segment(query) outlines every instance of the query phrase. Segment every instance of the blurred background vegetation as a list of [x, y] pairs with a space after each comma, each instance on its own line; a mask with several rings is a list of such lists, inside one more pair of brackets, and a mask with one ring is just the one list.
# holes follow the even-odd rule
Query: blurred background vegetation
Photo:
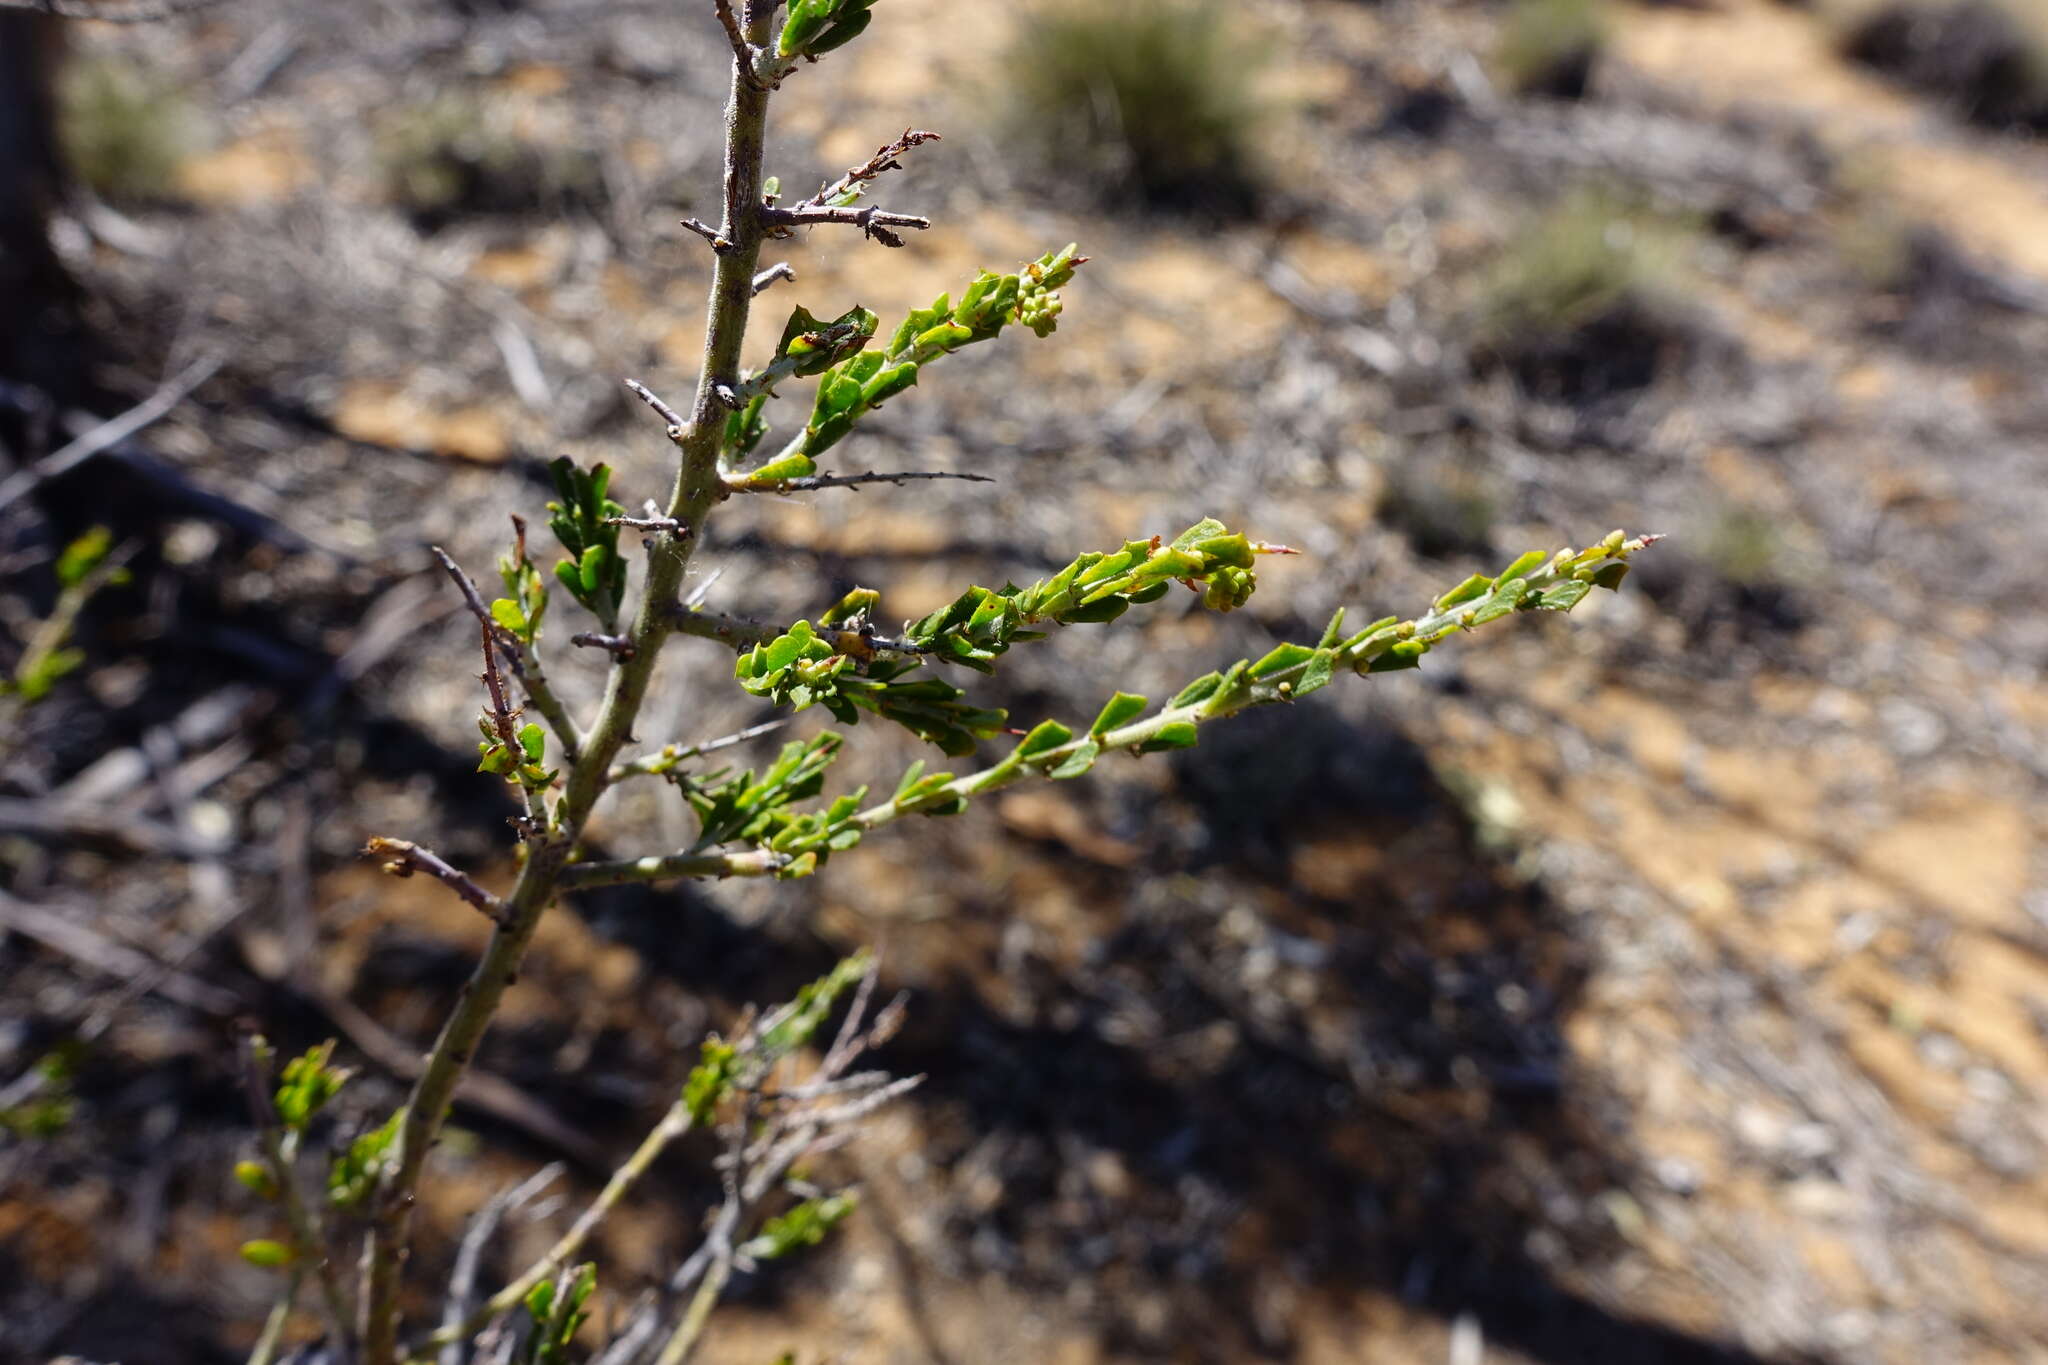
[[[483, 1198], [552, 1156], [585, 1182], [667, 1103], [699, 1035], [872, 942], [912, 1013], [886, 1064], [932, 1079], [845, 1160], [869, 1196], [830, 1251], [744, 1278], [707, 1359], [863, 1362], [2011, 1361], [2048, 1358], [2048, 603], [2038, 583], [2048, 472], [2048, 16], [2035, 0], [1148, 0], [984, 6], [886, 0], [862, 42], [789, 81], [769, 169], [806, 192], [909, 126], [939, 130], [887, 198], [936, 222], [901, 252], [826, 233], [784, 243], [797, 280], [764, 296], [759, 358], [785, 308], [902, 310], [1071, 239], [1092, 257], [1053, 338], [966, 357], [881, 414], [843, 467], [958, 469], [998, 479], [729, 506], [697, 560], [716, 608], [791, 620], [871, 585], [890, 619], [1208, 514], [1301, 549], [1231, 618], [1178, 609], [1034, 647], [980, 693], [1026, 722], [1091, 714], [1114, 684], [1159, 690], [1352, 610], [1405, 613], [1466, 573], [1619, 527], [1669, 533], [1624, 592], [1565, 622], [1527, 623], [1431, 656], [1428, 668], [1250, 717], [1172, 762], [1119, 766], [875, 839], [811, 884], [588, 894], [554, 916], [482, 1062], [502, 1102], [465, 1109], [425, 1212], [431, 1262]], [[270, 1285], [233, 1256], [256, 1210], [226, 1172], [247, 1141], [228, 1039], [241, 1018], [300, 1048], [330, 1035], [362, 1070], [334, 1130], [382, 1113], [481, 940], [473, 914], [354, 858], [370, 833], [421, 838], [501, 884], [509, 874], [503, 791], [473, 772], [474, 634], [423, 553], [438, 542], [479, 573], [546, 499], [548, 459], [609, 460], [629, 505], [661, 488], [667, 445], [617, 381], [688, 390], [709, 263], [678, 218], [712, 213], [726, 48], [706, 4], [653, 0], [389, 0], [287, 8], [231, 1], [158, 25], [0, 14], [0, 480], [188, 375], [165, 416], [0, 504], [0, 667], [9, 675], [64, 598], [59, 552], [98, 526], [124, 559], [69, 632], [79, 662], [9, 720], [0, 766], [0, 1359], [216, 1361], [246, 1354]], [[715, 1185], [687, 1150], [601, 1246], [608, 1291], [623, 1295], [689, 1244]], [[688, 742], [765, 719], [716, 652], [679, 646], [641, 740]], [[621, 792], [598, 837], [618, 849], [687, 837], [683, 804], [666, 788]], [[864, 726], [844, 779], [894, 778], [911, 748]], [[587, 699], [602, 672], [558, 646], [560, 686]], [[507, 1230], [501, 1269], [548, 1239], [546, 1215]]]

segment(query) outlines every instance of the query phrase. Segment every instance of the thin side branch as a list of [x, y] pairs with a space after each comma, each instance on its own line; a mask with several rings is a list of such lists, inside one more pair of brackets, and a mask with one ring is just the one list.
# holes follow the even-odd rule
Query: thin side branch
[[445, 550], [438, 546], [430, 546], [430, 552], [456, 585], [468, 609], [484, 630], [494, 636], [533, 707], [546, 721], [563, 747], [566, 758], [573, 763], [582, 750], [583, 736], [566, 707], [553, 692], [542, 668], [536, 650], [526, 648], [520, 640], [492, 617], [475, 584]]
[[796, 274], [792, 266], [786, 262], [779, 262], [757, 274], [752, 283], [753, 294], [759, 295], [779, 280], [795, 281]]
[[688, 423], [678, 412], [638, 380], [629, 378], [623, 381], [626, 387], [658, 414], [667, 425], [669, 438], [678, 441], [688, 428]]
[[710, 244], [715, 254], [724, 255], [733, 249], [733, 243], [723, 233], [698, 219], [691, 217], [679, 221], [682, 227], [704, 238]]
[[614, 1172], [603, 1189], [558, 1241], [530, 1267], [474, 1311], [450, 1321], [407, 1353], [416, 1357], [431, 1348], [449, 1345], [466, 1339], [493, 1318], [519, 1305], [531, 1289], [568, 1263], [667, 1147], [694, 1127], [694, 1115], [680, 1095], [631, 1156]]
[[[5, 509], [46, 481], [111, 448], [164, 417], [223, 365], [226, 353], [213, 352], [202, 357], [162, 384], [149, 398], [125, 412], [89, 430], [57, 450], [0, 482], [0, 511]], [[0, 0], [0, 4], [15, 8], [42, 9], [37, 3], [23, 4], [16, 0]]]
[[601, 649], [621, 659], [630, 659], [637, 651], [637, 647], [630, 637], [622, 635], [609, 635], [597, 632], [581, 632], [572, 636], [570, 642], [575, 646]]
[[924, 217], [882, 210], [879, 206], [871, 205], [863, 208], [819, 206], [801, 206], [789, 209], [763, 207], [760, 211], [764, 224], [774, 230], [825, 224], [858, 226], [866, 237], [891, 247], [903, 247], [904, 239], [889, 230], [893, 228], [930, 229], [930, 220]]
[[786, 855], [762, 849], [736, 853], [691, 854], [575, 864], [563, 870], [557, 885], [566, 891], [606, 886], [688, 879], [750, 878], [772, 875], [793, 861]]
[[789, 718], [779, 718], [715, 739], [685, 746], [667, 745], [655, 753], [614, 766], [609, 775], [609, 783], [616, 783], [635, 776], [663, 776], [690, 759], [744, 742], [781, 728], [789, 723]]
[[[714, 641], [741, 652], [771, 641], [785, 632], [785, 628], [725, 614], [701, 611], [686, 605], [671, 609], [677, 633]], [[837, 653], [868, 661], [878, 653], [921, 655], [932, 651], [912, 641], [880, 635], [865, 623], [841, 628], [822, 628], [816, 636]]]
[[605, 519], [606, 523], [639, 530], [675, 534], [687, 534], [689, 528], [677, 519], [660, 516], [639, 517], [619, 516]]
[[935, 471], [871, 472], [848, 475], [818, 475], [772, 480], [754, 480], [741, 475], [727, 476], [726, 486], [735, 493], [772, 493], [783, 494], [839, 488], [858, 488], [872, 484], [886, 484], [898, 486], [906, 482], [928, 480], [955, 480], [991, 483], [996, 481], [992, 477], [976, 474]]
[[677, 633], [715, 641], [740, 651], [774, 639], [783, 632], [781, 628], [743, 618], [677, 605], [670, 612], [672, 627]]
[[[45, 669], [55, 654], [64, 649], [91, 599], [119, 577], [127, 562], [140, 550], [140, 544], [130, 541], [117, 546], [77, 582], [61, 590], [50, 615], [35, 627], [14, 667], [15, 678], [31, 677]], [[14, 721], [26, 704], [19, 690], [0, 691], [0, 758], [6, 757], [22, 732]]]
[[755, 65], [759, 54], [747, 38], [734, 11], [730, 0], [715, 0], [716, 13], [733, 52], [736, 64], [736, 75], [758, 91], [768, 88], [755, 73]]
[[288, 1274], [286, 1286], [274, 1304], [248, 1360], [248, 1365], [270, 1365], [282, 1336], [283, 1330], [295, 1304], [303, 1278], [303, 1272], [295, 1267]]
[[503, 907], [499, 899], [431, 850], [407, 840], [378, 836], [370, 839], [364, 847], [365, 855], [379, 860], [381, 869], [391, 875], [406, 878], [422, 871], [437, 879], [495, 923], [502, 919]]
[[[737, 1111], [723, 1127], [727, 1150], [720, 1162], [725, 1198], [701, 1246], [677, 1271], [667, 1286], [673, 1294], [697, 1286], [688, 1306], [656, 1358], [658, 1365], [687, 1365], [701, 1339], [708, 1317], [722, 1295], [735, 1268], [751, 1270], [755, 1265], [739, 1235], [758, 1217], [762, 1200], [785, 1183], [793, 1166], [846, 1142], [855, 1124], [921, 1083], [921, 1075], [879, 1085], [855, 1101], [830, 1105], [816, 1104], [808, 1097], [839, 1094], [835, 1083], [863, 1053], [887, 1039], [900, 1023], [901, 1011], [893, 1004], [866, 1026], [866, 1013], [876, 976], [872, 966], [858, 989], [837, 1037], [809, 1082], [777, 1092], [767, 1088], [775, 1067], [772, 1061], [739, 1087]], [[738, 1045], [742, 1057], [787, 1014], [777, 1010], [751, 1028]], [[638, 1337], [643, 1324], [635, 1322], [624, 1335]]]
[[245, 1036], [241, 1044], [243, 1085], [254, 1119], [266, 1166], [276, 1189], [300, 1257], [313, 1266], [329, 1328], [345, 1341], [350, 1311], [328, 1244], [318, 1205], [304, 1200], [293, 1164], [297, 1137], [286, 1135], [274, 1105], [262, 1058], [269, 1050], [260, 1040]]
[[[497, 631], [489, 623], [480, 630], [484, 667], [480, 679], [485, 683], [489, 699], [487, 713], [500, 741], [510, 753], [517, 755], [523, 752], [516, 723], [518, 713], [508, 702], [497, 663], [496, 648]], [[526, 810], [526, 818], [519, 828], [522, 838], [535, 837], [546, 828], [546, 806], [538, 793], [521, 782], [520, 786]]]
[[[890, 797], [855, 814], [849, 823], [867, 832], [917, 812], [956, 809], [960, 802], [1033, 775], [1047, 775], [1072, 760], [1089, 765], [1100, 755], [1122, 750], [1137, 754], [1162, 744], [1183, 748], [1196, 729], [1255, 706], [1289, 701], [1328, 680], [1334, 670], [1370, 673], [1383, 658], [1398, 658], [1411, 668], [1434, 643], [1515, 611], [1568, 610], [1608, 571], [1624, 568], [1630, 556], [1663, 537], [1647, 534], [1630, 539], [1619, 531], [1586, 550], [1565, 549], [1525, 573], [1489, 581], [1480, 575], [1437, 601], [1431, 609], [1408, 621], [1387, 621], [1327, 650], [1302, 651], [1312, 657], [1262, 672], [1231, 693], [1201, 694], [1198, 699], [1165, 707], [1132, 722], [1022, 754], [928, 790]], [[687, 857], [601, 865], [607, 878], [634, 881], [735, 874], [704, 870], [695, 860]], [[689, 612], [677, 628], [748, 649], [754, 641], [740, 640], [742, 622], [717, 630], [718, 618]], [[1546, 603], [1546, 594], [1560, 590], [1568, 596]]]
[[822, 187], [819, 192], [795, 207], [842, 206], [850, 201], [848, 195], [857, 196], [868, 182], [891, 170], [903, 169], [899, 157], [925, 143], [940, 140], [940, 135], [935, 132], [913, 128], [907, 130], [897, 139], [881, 148], [867, 161], [850, 169], [838, 180]]
[[[559, 1163], [551, 1163], [517, 1186], [500, 1192], [473, 1218], [460, 1243], [443, 1314], [442, 1326], [435, 1339], [443, 1338], [438, 1365], [466, 1365], [466, 1339], [482, 1322], [473, 1320], [470, 1305], [485, 1246], [491, 1242], [503, 1217], [530, 1201], [562, 1174], [564, 1167]], [[423, 1355], [424, 1345], [407, 1353], [411, 1356]]]

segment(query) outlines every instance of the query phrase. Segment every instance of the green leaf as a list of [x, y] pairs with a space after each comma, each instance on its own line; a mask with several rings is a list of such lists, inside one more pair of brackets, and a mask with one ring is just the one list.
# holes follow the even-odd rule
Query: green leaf
[[1019, 758], [1029, 758], [1044, 751], [1057, 748], [1069, 742], [1073, 737], [1070, 729], [1056, 720], [1046, 720], [1038, 725], [1023, 739], [1014, 752]]
[[869, 615], [881, 599], [879, 592], [873, 589], [856, 587], [820, 616], [820, 625], [835, 626]]
[[1048, 776], [1055, 780], [1064, 780], [1078, 777], [1088, 772], [1101, 752], [1100, 745], [1092, 738], [1081, 744], [1074, 752], [1049, 771]]
[[726, 450], [741, 455], [751, 453], [765, 436], [769, 428], [762, 416], [767, 397], [766, 393], [756, 393], [740, 411], [728, 413], [723, 443]]
[[535, 764], [541, 763], [545, 759], [546, 733], [538, 723], [528, 723], [518, 731], [518, 739], [528, 761]]
[[1566, 581], [1543, 591], [1538, 598], [1538, 607], [1548, 610], [1568, 611], [1575, 606], [1591, 591], [1593, 586], [1592, 582]]
[[762, 665], [765, 672], [779, 672], [788, 668], [800, 659], [807, 657], [807, 650], [816, 640], [809, 622], [800, 620], [793, 625], [790, 630], [767, 645]]
[[815, 57], [836, 49], [856, 37], [867, 28], [873, 17], [871, 12], [864, 10], [850, 18], [834, 25], [825, 36], [809, 44], [808, 53]]
[[779, 36], [776, 50], [779, 57], [788, 59], [804, 51], [826, 28], [838, 0], [792, 0], [789, 13]]
[[1248, 671], [1250, 678], [1259, 679], [1297, 667], [1311, 660], [1316, 652], [1310, 647], [1294, 643], [1282, 643], [1249, 667]]
[[809, 1042], [828, 1016], [840, 995], [860, 981], [867, 973], [872, 963], [872, 955], [862, 950], [840, 961], [830, 972], [801, 988], [793, 1001], [770, 1014], [761, 1036], [761, 1051], [767, 1059], [779, 1059]]
[[288, 1061], [281, 1070], [280, 1081], [273, 1100], [280, 1122], [287, 1131], [301, 1131], [316, 1113], [338, 1093], [352, 1075], [350, 1071], [329, 1065], [335, 1045], [334, 1040], [329, 1040]]
[[1457, 586], [1437, 599], [1434, 605], [1435, 609], [1441, 611], [1447, 610], [1482, 596], [1493, 587], [1493, 581], [1483, 574], [1473, 574]]
[[492, 619], [499, 625], [516, 634], [523, 633], [526, 627], [526, 614], [517, 602], [504, 598], [498, 598], [491, 603], [490, 612]]
[[741, 1250], [744, 1255], [756, 1260], [774, 1260], [794, 1250], [817, 1245], [855, 1209], [856, 1199], [850, 1191], [822, 1198], [807, 1199], [784, 1214], [767, 1221], [759, 1235], [745, 1243]]
[[1198, 728], [1192, 721], [1174, 721], [1164, 726], [1152, 737], [1144, 741], [1138, 746], [1140, 751], [1145, 753], [1194, 747], [1198, 741]]
[[700, 1048], [700, 1061], [690, 1072], [683, 1089], [683, 1102], [694, 1123], [701, 1126], [709, 1122], [717, 1106], [729, 1092], [736, 1069], [737, 1050], [731, 1045], [714, 1037], [705, 1039]]
[[278, 1197], [280, 1192], [276, 1181], [268, 1167], [253, 1160], [237, 1161], [233, 1169], [233, 1175], [238, 1182], [264, 1200], [273, 1201]]
[[329, 1202], [342, 1209], [360, 1208], [396, 1160], [395, 1145], [406, 1111], [400, 1107], [383, 1124], [355, 1138], [344, 1152], [333, 1159], [328, 1172]]
[[905, 770], [891, 799], [896, 802], [902, 802], [918, 785], [926, 765], [924, 760], [920, 759], [915, 761]]
[[243, 1243], [239, 1250], [242, 1259], [253, 1266], [269, 1269], [285, 1268], [295, 1259], [292, 1249], [284, 1243], [269, 1239], [255, 1239]]
[[1396, 643], [1370, 661], [1367, 671], [1373, 673], [1400, 671], [1419, 667], [1422, 655], [1427, 652], [1428, 646], [1419, 641], [1407, 640]]
[[892, 367], [880, 371], [864, 385], [861, 395], [862, 404], [870, 408], [878, 406], [884, 401], [906, 390], [916, 383], [919, 368], [915, 361], [905, 361]]
[[803, 378], [820, 374], [851, 353], [859, 351], [875, 333], [879, 321], [874, 313], [857, 305], [830, 323], [821, 322], [800, 305], [792, 310], [777, 351], [787, 362], [787, 372]]
[[80, 584], [105, 558], [112, 546], [112, 532], [104, 526], [95, 526], [66, 545], [57, 558], [55, 572], [59, 587], [71, 588]]
[[550, 503], [550, 528], [570, 558], [556, 566], [556, 577], [580, 603], [593, 612], [609, 629], [626, 586], [626, 563], [617, 554], [618, 528], [607, 520], [623, 514], [623, 507], [606, 496], [613, 471], [602, 462], [585, 473], [566, 457], [559, 457], [549, 465], [551, 477], [562, 500]]
[[1298, 699], [1322, 688], [1331, 680], [1334, 670], [1335, 652], [1327, 647], [1316, 651], [1293, 689], [1293, 696]]
[[1105, 705], [1090, 728], [1090, 737], [1099, 739], [1103, 734], [1127, 723], [1144, 712], [1148, 700], [1143, 696], [1117, 691]]

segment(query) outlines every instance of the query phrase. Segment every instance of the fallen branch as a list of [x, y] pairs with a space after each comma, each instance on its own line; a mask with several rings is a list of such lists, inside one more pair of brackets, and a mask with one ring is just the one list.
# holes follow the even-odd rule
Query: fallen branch
[[[96, 426], [55, 451], [0, 482], [0, 511], [5, 509], [37, 487], [119, 443], [164, 417], [195, 389], [216, 372], [226, 360], [225, 353], [213, 352], [201, 357], [158, 388], [151, 396], [127, 411]], [[38, 8], [33, 4], [22, 6], [15, 0], [0, 0], [0, 4], [13, 4], [17, 7]]]

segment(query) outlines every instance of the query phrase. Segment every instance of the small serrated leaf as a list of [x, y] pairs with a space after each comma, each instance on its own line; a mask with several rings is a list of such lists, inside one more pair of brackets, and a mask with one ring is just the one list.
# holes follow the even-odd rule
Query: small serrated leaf
[[1293, 688], [1293, 696], [1298, 699], [1316, 691], [1329, 683], [1334, 672], [1335, 652], [1327, 647], [1316, 651]]

